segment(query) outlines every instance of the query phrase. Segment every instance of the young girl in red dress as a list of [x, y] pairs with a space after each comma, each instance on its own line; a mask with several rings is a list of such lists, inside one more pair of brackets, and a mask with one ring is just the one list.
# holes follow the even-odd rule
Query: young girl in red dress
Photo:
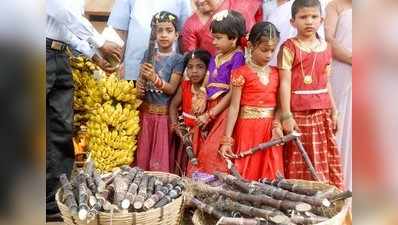
[[[281, 107], [282, 113], [281, 118], [284, 130], [289, 133], [295, 130], [299, 131], [302, 135], [301, 139], [316, 171], [318, 176], [324, 181], [342, 188], [343, 182], [339, 152], [336, 145], [335, 134], [337, 130], [337, 113], [335, 104], [331, 93], [332, 89], [329, 80], [330, 69], [332, 58], [331, 50], [325, 41], [318, 38], [316, 31], [323, 21], [321, 14], [321, 6], [319, 0], [296, 0], [292, 6], [292, 16], [291, 23], [297, 30], [297, 36], [286, 41], [281, 47], [278, 57], [278, 65], [281, 77], [280, 90]], [[302, 179], [311, 180], [312, 178], [295, 144], [290, 143], [285, 146], [285, 174], [286, 178]]]
[[[204, 82], [210, 59], [210, 53], [204, 50], [194, 50], [186, 55], [184, 59], [184, 66], [188, 79], [183, 81], [172, 100], [170, 104], [169, 110], [172, 132], [175, 132], [181, 139], [183, 138], [181, 128], [178, 124], [178, 109], [181, 104], [182, 108], [182, 115], [184, 120], [184, 124], [191, 134], [190, 137], [194, 154], [197, 155], [198, 149], [203, 141], [201, 137], [199, 127], [196, 121], [197, 117], [203, 113], [206, 109], [206, 91], [204, 86]], [[182, 175], [190, 176], [192, 172], [192, 164], [188, 160], [187, 155], [183, 149], [185, 146], [181, 143], [180, 143], [175, 157], [172, 159], [176, 161], [175, 171]]]
[[216, 171], [228, 172], [226, 161], [218, 152], [220, 141], [225, 132], [227, 113], [227, 107], [229, 106], [231, 97], [230, 88], [230, 80], [231, 72], [245, 63], [244, 53], [240, 47], [240, 39], [245, 35], [245, 21], [242, 15], [235, 11], [224, 10], [214, 15], [210, 28], [214, 38], [213, 43], [217, 50], [217, 54], [211, 58], [208, 71], [209, 73], [206, 85], [207, 98], [208, 102], [207, 107], [207, 111], [198, 117], [197, 121], [202, 131], [207, 131], [207, 136], [204, 142], [198, 150], [198, 166], [193, 171], [205, 172], [210, 174]]
[[[256, 146], [261, 143], [269, 141], [273, 138], [281, 137], [283, 134], [280, 122], [276, 115], [279, 81], [279, 76], [277, 68], [268, 66], [279, 40], [279, 33], [274, 25], [268, 22], [261, 22], [254, 25], [249, 35], [248, 52], [245, 65], [233, 71], [231, 79], [232, 95], [225, 134], [220, 151], [224, 156], [229, 157]], [[235, 166], [242, 177], [249, 180], [256, 180], [263, 178], [274, 179], [277, 173], [283, 174], [283, 167], [282, 148], [278, 146], [267, 150], [258, 152], [240, 159], [235, 159]]]

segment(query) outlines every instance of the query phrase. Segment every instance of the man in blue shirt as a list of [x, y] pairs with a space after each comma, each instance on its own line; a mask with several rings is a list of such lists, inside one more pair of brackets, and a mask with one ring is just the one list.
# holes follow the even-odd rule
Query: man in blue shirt
[[111, 14], [108, 21], [108, 25], [116, 29], [126, 44], [123, 58], [124, 78], [128, 80], [137, 80], [139, 71], [139, 66], [142, 59], [147, 48], [151, 29], [150, 24], [153, 15], [161, 11], [167, 11], [177, 15], [179, 22], [178, 27], [181, 28], [186, 19], [191, 15], [191, 7], [190, 0], [116, 0], [113, 6]]

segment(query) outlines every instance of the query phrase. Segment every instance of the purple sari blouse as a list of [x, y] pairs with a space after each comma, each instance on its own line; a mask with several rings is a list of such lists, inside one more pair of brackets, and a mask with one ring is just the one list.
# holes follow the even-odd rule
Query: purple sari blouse
[[233, 55], [230, 60], [225, 62], [219, 66], [219, 68], [216, 67], [215, 57], [212, 57], [210, 61], [208, 71], [209, 73], [207, 87], [207, 93], [208, 99], [212, 100], [216, 99], [221, 95], [228, 92], [229, 90], [231, 71], [245, 64], [245, 59], [244, 54], [241, 50], [237, 50]]

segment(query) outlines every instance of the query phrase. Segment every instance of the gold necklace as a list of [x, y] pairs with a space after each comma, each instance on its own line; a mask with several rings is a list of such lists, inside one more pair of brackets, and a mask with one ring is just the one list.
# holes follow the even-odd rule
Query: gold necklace
[[[312, 47], [311, 49], [310, 47], [312, 53], [313, 52], [315, 55], [312, 66], [310, 73], [311, 74], [305, 74], [304, 71], [303, 64], [302, 51], [300, 47], [299, 48], [300, 62], [301, 70], [303, 78], [303, 80], [304, 84], [308, 85], [313, 83], [313, 77], [315, 66], [316, 61], [318, 54], [317, 52], [313, 51]], [[298, 39], [297, 39], [300, 45], [302, 45], [302, 42]], [[321, 43], [319, 41], [316, 47]]]
[[269, 69], [268, 65], [264, 66], [260, 66], [256, 64], [250, 60], [249, 59], [248, 64], [250, 67], [250, 68], [254, 70], [259, 78], [260, 82], [264, 85], [267, 85], [269, 82]]

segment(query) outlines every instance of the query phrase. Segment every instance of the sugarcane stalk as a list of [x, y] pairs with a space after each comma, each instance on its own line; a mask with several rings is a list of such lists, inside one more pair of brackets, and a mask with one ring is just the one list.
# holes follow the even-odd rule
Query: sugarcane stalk
[[322, 181], [317, 174], [315, 169], [304, 147], [302, 143], [299, 139], [300, 138], [295, 138], [294, 141], [302, 157], [307, 168], [311, 174], [311, 175], [315, 181]]
[[238, 188], [246, 193], [248, 193], [250, 194], [257, 190], [252, 187], [242, 179], [238, 179], [237, 177], [227, 174], [219, 172], [215, 172], [214, 175], [220, 180], [225, 183], [229, 185], [238, 187]]
[[106, 185], [104, 181], [103, 181], [101, 177], [97, 172], [95, 169], [93, 172], [93, 176], [94, 182], [96, 186], [96, 192], [99, 193], [105, 190], [106, 189]]
[[136, 195], [137, 197], [139, 187], [141, 182], [142, 178], [144, 175], [142, 170], [138, 170], [135, 176], [133, 181], [130, 185], [123, 200], [122, 201], [121, 205], [123, 209], [128, 209], [130, 206], [132, 202], [134, 202]]
[[282, 213], [277, 213], [273, 211], [270, 211], [250, 206], [245, 205], [231, 200], [229, 199], [224, 200], [226, 201], [218, 201], [217, 205], [219, 209], [221, 209], [231, 211], [238, 211], [250, 217], [257, 217], [266, 219], [271, 221], [277, 224], [292, 224], [292, 223], [288, 217]]
[[144, 206], [143, 206], [145, 210], [147, 210], [155, 206], [155, 204], [161, 200], [164, 196], [166, 196], [169, 190], [166, 186], [161, 186], [159, 189], [144, 202]]
[[236, 167], [232, 161], [228, 158], [224, 157], [226, 158], [224, 158], [227, 164], [227, 166], [228, 170], [232, 173], [231, 174], [237, 178], [242, 179], [241, 175], [239, 173], [236, 168]]
[[295, 223], [300, 224], [316, 224], [324, 222], [330, 219], [326, 217], [324, 217], [318, 216], [313, 214], [313, 215], [305, 217], [300, 215], [293, 215], [289, 218]]
[[170, 183], [167, 183], [166, 186], [167, 190], [166, 195], [163, 196], [154, 206], [154, 208], [157, 208], [162, 207], [172, 201], [172, 197], [177, 195], [176, 191], [172, 190], [174, 189], [174, 184]]
[[264, 225], [262, 224], [272, 225], [272, 223], [264, 222], [260, 220], [251, 218], [240, 218], [226, 217], [222, 217], [217, 221], [216, 225]]
[[296, 132], [294, 132], [285, 136], [263, 143], [260, 144], [245, 151], [238, 153], [237, 154], [236, 158], [243, 158], [249, 155], [251, 155], [259, 151], [262, 151], [270, 148], [276, 145], [283, 144], [293, 140], [302, 135]]
[[298, 202], [304, 202], [317, 207], [330, 207], [330, 201], [327, 200], [329, 199], [324, 198], [320, 198], [316, 196], [311, 196], [303, 195], [288, 191], [274, 186], [262, 183], [256, 182], [252, 182], [252, 185], [256, 186], [260, 191], [273, 198], [283, 200], [285, 199]]
[[110, 201], [107, 200], [110, 199], [110, 196], [114, 195], [115, 189], [113, 183], [109, 185], [108, 185], [105, 190], [96, 194], [96, 197], [100, 206], [100, 208], [102, 208], [105, 210], [111, 210], [112, 208]]
[[78, 210], [78, 206], [73, 192], [73, 188], [66, 175], [67, 174], [61, 174], [59, 178], [63, 189], [63, 199], [65, 199], [65, 204], [68, 208], [69, 210], [72, 215], [77, 215]]
[[311, 196], [319, 195], [320, 193], [321, 192], [317, 190], [309, 187], [306, 187], [297, 183], [292, 182], [287, 180], [283, 177], [281, 175], [277, 175], [277, 177], [274, 181], [270, 181], [266, 179], [263, 179], [259, 182], [272, 185], [295, 193], [304, 195]]
[[114, 199], [113, 204], [119, 206], [124, 198], [128, 188], [128, 178], [119, 174], [119, 175], [115, 177], [113, 182], [115, 189]]
[[148, 179], [149, 178], [148, 176], [144, 174], [142, 178], [141, 182], [139, 186], [139, 190], [137, 195], [134, 200], [133, 206], [135, 210], [140, 210], [143, 206], [145, 199], [147, 195], [147, 191]]
[[120, 172], [121, 174], [121, 170], [122, 169], [118, 168], [114, 170], [109, 176], [104, 178], [105, 185], [109, 185], [110, 184], [114, 181], [115, 177], [119, 175]]
[[78, 216], [81, 221], [86, 220], [89, 209], [88, 204], [89, 195], [88, 192], [88, 188], [86, 184], [86, 176], [82, 170], [79, 170], [79, 172], [76, 178], [77, 185], [78, 189], [79, 196], [78, 197], [78, 201], [79, 205], [78, 209]]
[[194, 197], [193, 196], [190, 200], [190, 203], [197, 208], [203, 212], [204, 212], [213, 216], [219, 219], [223, 217], [224, 217], [228, 216], [226, 215], [225, 214], [214, 207], [210, 205], [205, 203]]
[[179, 124], [180, 129], [181, 128], [183, 136], [182, 139], [183, 145], [185, 146], [185, 150], [190, 161], [193, 165], [197, 165], [198, 163], [198, 161], [193, 151], [191, 137], [191, 135], [188, 128], [185, 126], [183, 120], [182, 123]]
[[[311, 206], [309, 204], [302, 202], [295, 202], [287, 200], [277, 200], [272, 198], [265, 195], [257, 195], [247, 194], [235, 191], [229, 190], [224, 189], [220, 187], [212, 187], [212, 186], [200, 183], [196, 183], [192, 185], [194, 185], [194, 189], [199, 190], [197, 191], [213, 194], [217, 194], [225, 196], [237, 201], [241, 202], [246, 201], [251, 203], [255, 205], [265, 205], [281, 210], [288, 210], [307, 211], [311, 210]], [[279, 211], [275, 211], [274, 213], [281, 212]]]
[[348, 198], [351, 198], [352, 196], [352, 192], [348, 190], [347, 191], [340, 193], [339, 193], [335, 195], [330, 197], [329, 199], [331, 203], [333, 203], [340, 200], [344, 200]]
[[156, 178], [153, 176], [149, 176], [147, 190], [147, 195], [145, 199], [146, 200], [154, 193], [155, 185]]

